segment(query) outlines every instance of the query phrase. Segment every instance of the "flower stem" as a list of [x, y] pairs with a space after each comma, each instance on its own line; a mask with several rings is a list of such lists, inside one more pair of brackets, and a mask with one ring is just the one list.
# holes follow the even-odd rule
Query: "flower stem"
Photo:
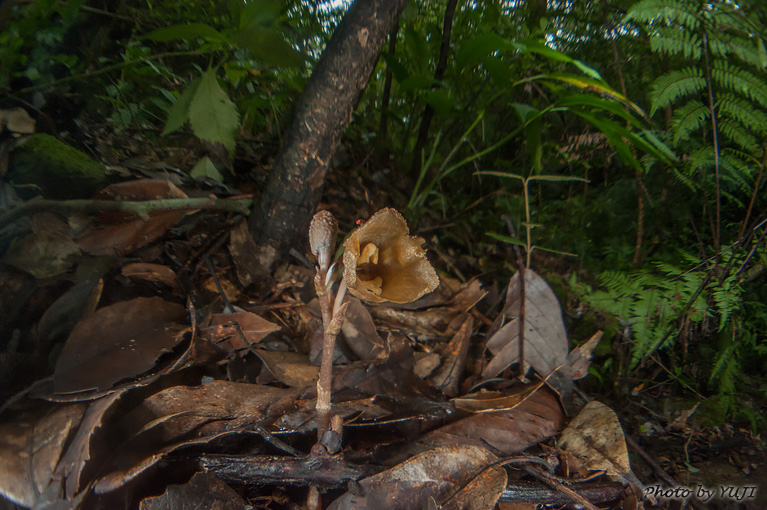
[[318, 425], [318, 440], [321, 440], [325, 432], [330, 428], [331, 416], [332, 367], [337, 335], [344, 321], [347, 303], [342, 304], [346, 289], [346, 285], [343, 279], [335, 299], [329, 287], [325, 285], [325, 271], [319, 270], [315, 277], [315, 285], [320, 305], [324, 330], [320, 372], [317, 384], [317, 401], [316, 405]]

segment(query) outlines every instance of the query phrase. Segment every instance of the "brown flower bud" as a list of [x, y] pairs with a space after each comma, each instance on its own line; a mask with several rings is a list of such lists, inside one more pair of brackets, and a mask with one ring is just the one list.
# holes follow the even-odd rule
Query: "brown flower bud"
[[326, 271], [329, 267], [335, 248], [337, 232], [337, 221], [330, 211], [323, 210], [316, 213], [311, 222], [309, 230], [309, 237], [311, 252], [316, 257], [321, 270]]
[[427, 251], [420, 246], [425, 242], [422, 238], [409, 236], [409, 229], [405, 220], [399, 212], [389, 207], [377, 212], [366, 222], [355, 230], [344, 243], [344, 279], [351, 293], [362, 299], [374, 302], [386, 302], [404, 303], [411, 302], [432, 291], [439, 285], [439, 279], [425, 255]]

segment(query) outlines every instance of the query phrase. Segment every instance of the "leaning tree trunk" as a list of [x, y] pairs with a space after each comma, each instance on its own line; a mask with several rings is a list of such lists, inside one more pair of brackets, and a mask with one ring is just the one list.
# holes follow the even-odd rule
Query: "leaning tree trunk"
[[324, 181], [329, 162], [337, 147], [344, 129], [349, 124], [358, 95], [368, 81], [387, 36], [394, 26], [409, 0], [356, 0], [349, 9], [330, 40], [296, 105], [292, 122], [263, 193], [255, 204], [249, 220], [250, 230], [261, 250], [259, 257], [261, 263], [268, 268], [305, 235], [311, 218], [320, 199]]

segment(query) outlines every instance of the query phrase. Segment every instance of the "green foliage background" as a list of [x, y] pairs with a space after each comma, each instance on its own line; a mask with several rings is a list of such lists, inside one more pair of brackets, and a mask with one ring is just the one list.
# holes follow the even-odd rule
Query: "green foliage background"
[[[469, 277], [480, 273], [503, 284], [515, 269], [508, 243], [524, 245], [534, 268], [561, 276], [560, 295], [568, 301], [574, 342], [582, 341], [597, 326], [608, 332], [593, 372], [606, 387], [633, 387], [656, 364], [665, 368], [663, 383], [674, 392], [712, 399], [724, 417], [747, 420], [756, 430], [766, 425], [758, 410], [764, 404], [767, 318], [765, 151], [767, 131], [766, 15], [759, 2], [690, 2], [679, 0], [614, 0], [548, 3], [495, 0], [457, 3], [444, 76], [435, 81], [445, 14], [445, 1], [412, 0], [360, 100], [344, 142], [353, 155], [374, 154], [371, 163], [344, 170], [383, 189], [417, 224], [432, 228], [429, 241], [450, 273]], [[111, 11], [80, 2], [6, 2], [0, 33], [0, 85], [9, 105], [20, 100], [44, 110], [62, 102], [107, 120], [115, 133], [134, 133], [159, 146], [181, 130], [235, 153], [279, 144], [295, 100], [346, 8], [344, 2], [253, 0], [130, 3]], [[419, 126], [428, 105], [435, 117], [421, 158], [413, 162]]]

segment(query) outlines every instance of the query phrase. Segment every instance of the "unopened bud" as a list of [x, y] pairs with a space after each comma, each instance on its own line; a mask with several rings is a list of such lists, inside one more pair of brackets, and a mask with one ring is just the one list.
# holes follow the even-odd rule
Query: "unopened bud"
[[326, 271], [329, 267], [335, 248], [337, 232], [337, 221], [331, 212], [323, 210], [316, 213], [311, 222], [309, 230], [309, 237], [311, 252], [316, 257], [321, 270]]

